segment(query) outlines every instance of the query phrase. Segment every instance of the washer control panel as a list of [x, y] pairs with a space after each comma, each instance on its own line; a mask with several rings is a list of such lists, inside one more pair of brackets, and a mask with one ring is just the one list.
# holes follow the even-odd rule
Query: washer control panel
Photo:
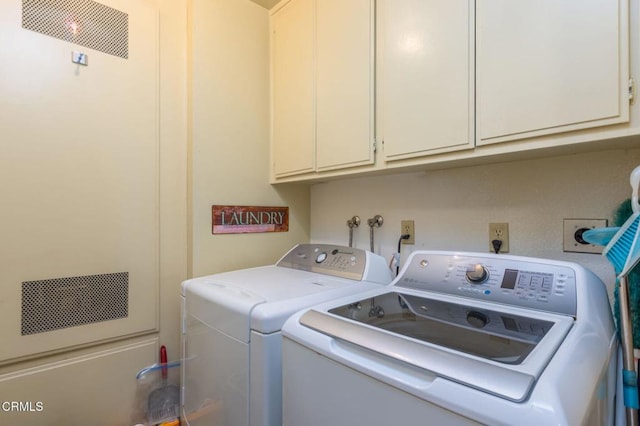
[[486, 254], [437, 252], [414, 252], [409, 259], [409, 263], [396, 280], [398, 286], [438, 292], [519, 306], [576, 316], [576, 270], [567, 262], [548, 261], [522, 257]]
[[287, 267], [297, 269], [357, 280], [363, 280], [368, 257], [366, 251], [356, 248], [325, 244], [301, 244], [295, 247], [278, 262], [277, 266]]

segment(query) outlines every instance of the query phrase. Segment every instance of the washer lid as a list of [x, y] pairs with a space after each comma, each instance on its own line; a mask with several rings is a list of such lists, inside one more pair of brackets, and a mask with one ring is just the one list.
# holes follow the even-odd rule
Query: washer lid
[[377, 288], [381, 286], [348, 279], [332, 277], [311, 272], [298, 270], [271, 265], [267, 266], [217, 274], [185, 281], [182, 286], [187, 313], [197, 318], [201, 321], [241, 341], [249, 342], [250, 328], [264, 334], [279, 331], [288, 317], [303, 308], [335, 298], [370, 288]]
[[327, 312], [312, 309], [301, 316], [300, 323], [323, 334], [357, 345], [429, 371], [448, 379], [517, 402], [525, 399], [573, 324], [572, 317], [535, 313], [507, 307], [500, 308], [486, 304], [467, 305], [461, 299], [428, 297], [416, 294], [391, 292], [374, 296], [331, 309]]

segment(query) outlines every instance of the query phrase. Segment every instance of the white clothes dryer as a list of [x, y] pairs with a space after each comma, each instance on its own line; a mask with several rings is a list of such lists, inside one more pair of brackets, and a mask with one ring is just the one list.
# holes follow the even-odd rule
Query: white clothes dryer
[[566, 262], [492, 254], [416, 251], [411, 255], [402, 271], [392, 285], [315, 306], [291, 317], [283, 327], [283, 414], [285, 426], [337, 426], [357, 424], [398, 424], [538, 426], [613, 425], [616, 387], [617, 339], [605, 285], [595, 275], [579, 265]]
[[183, 308], [182, 351], [183, 355], [181, 413], [183, 424], [191, 425], [254, 426], [282, 426], [281, 353], [281, 327], [292, 314], [314, 304], [380, 287], [391, 282], [391, 274], [386, 262], [382, 257], [360, 249], [324, 244], [302, 244], [293, 248], [274, 265], [222, 273], [188, 280], [182, 283]]

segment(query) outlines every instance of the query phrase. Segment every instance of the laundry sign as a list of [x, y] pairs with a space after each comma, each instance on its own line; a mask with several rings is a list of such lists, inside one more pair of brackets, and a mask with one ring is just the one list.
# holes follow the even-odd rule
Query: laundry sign
[[289, 207], [242, 206], [234, 206], [212, 205], [212, 234], [219, 234], [252, 233], [277, 232], [287, 232], [289, 219]]

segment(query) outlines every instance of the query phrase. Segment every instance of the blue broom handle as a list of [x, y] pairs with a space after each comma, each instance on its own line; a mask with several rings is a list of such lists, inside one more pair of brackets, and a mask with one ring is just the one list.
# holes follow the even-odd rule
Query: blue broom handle
[[638, 391], [636, 377], [633, 348], [633, 344], [628, 299], [628, 284], [626, 275], [622, 273], [619, 277], [620, 286], [619, 291], [620, 322], [620, 329], [623, 359], [623, 396], [626, 409], [627, 426], [639, 426], [638, 411]]

